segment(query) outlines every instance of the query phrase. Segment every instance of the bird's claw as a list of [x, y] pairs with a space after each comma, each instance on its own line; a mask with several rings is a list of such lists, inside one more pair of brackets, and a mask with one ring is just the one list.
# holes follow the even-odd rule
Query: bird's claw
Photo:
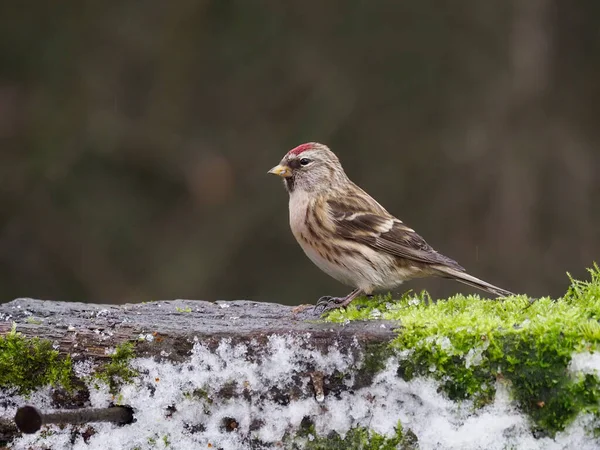
[[343, 303], [345, 298], [341, 297], [323, 296], [317, 302], [314, 308], [315, 313], [321, 314], [330, 309], [335, 309], [339, 304]]

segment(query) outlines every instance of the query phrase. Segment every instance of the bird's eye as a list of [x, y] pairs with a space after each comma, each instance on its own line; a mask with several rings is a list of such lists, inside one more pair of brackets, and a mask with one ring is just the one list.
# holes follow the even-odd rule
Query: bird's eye
[[302, 158], [301, 160], [300, 158], [300, 163], [303, 167], [304, 166], [308, 165], [311, 161], [310, 159], [306, 158]]

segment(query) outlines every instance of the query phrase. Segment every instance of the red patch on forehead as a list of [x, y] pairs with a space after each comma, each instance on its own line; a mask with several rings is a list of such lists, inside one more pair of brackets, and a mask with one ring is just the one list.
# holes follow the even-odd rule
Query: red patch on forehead
[[297, 156], [305, 151], [309, 150], [313, 148], [314, 148], [314, 143], [305, 143], [296, 147], [288, 152], [288, 155], [293, 155]]

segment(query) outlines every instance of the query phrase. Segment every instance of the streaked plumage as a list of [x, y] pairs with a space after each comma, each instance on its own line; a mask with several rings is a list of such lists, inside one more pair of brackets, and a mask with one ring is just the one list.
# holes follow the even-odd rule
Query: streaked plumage
[[295, 237], [307, 256], [322, 270], [340, 282], [356, 289], [347, 296], [341, 298], [323, 297], [318, 303], [324, 306], [344, 307], [361, 294], [370, 294], [377, 290], [393, 288], [410, 279], [431, 276], [450, 278], [499, 296], [511, 295], [511, 293], [470, 275], [455, 261], [437, 252], [417, 233], [391, 214], [370, 196], [347, 177], [336, 155], [323, 144], [307, 143], [294, 148], [285, 155], [280, 164], [269, 171], [282, 177], [286, 188], [290, 195], [289, 202], [290, 226]]

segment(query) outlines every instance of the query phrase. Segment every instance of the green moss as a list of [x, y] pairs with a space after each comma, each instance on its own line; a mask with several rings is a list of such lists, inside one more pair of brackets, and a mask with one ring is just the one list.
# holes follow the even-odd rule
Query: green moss
[[364, 357], [361, 365], [356, 372], [355, 378], [356, 388], [364, 386], [370, 385], [374, 375], [381, 371], [385, 366], [387, 361], [394, 353], [394, 349], [390, 347], [387, 343], [372, 343], [366, 345], [363, 351]]
[[497, 380], [507, 381], [515, 398], [541, 431], [551, 434], [563, 429], [579, 412], [599, 413], [600, 382], [595, 375], [574, 375], [569, 373], [568, 367], [573, 353], [598, 351], [600, 342], [600, 268], [594, 264], [590, 281], [571, 280], [571, 285], [566, 295], [560, 299], [541, 298], [533, 303], [525, 296], [514, 296], [500, 301], [484, 300], [476, 296], [457, 295], [446, 300], [430, 303], [426, 294], [404, 296], [398, 301], [392, 302], [389, 296], [370, 301], [363, 299], [343, 311], [332, 311], [327, 317], [328, 321], [339, 322], [377, 318], [400, 321], [402, 326], [391, 346], [398, 353], [400, 361], [399, 375], [406, 379], [416, 376], [432, 376], [440, 380], [447, 395], [454, 400], [472, 399], [478, 407], [493, 400]]
[[44, 322], [40, 319], [36, 318], [32, 316], [28, 316], [26, 320], [27, 323], [32, 324], [38, 325], [43, 323]]
[[303, 431], [302, 436], [302, 448], [308, 450], [344, 450], [348, 449], [367, 450], [395, 450], [400, 449], [405, 450], [418, 449], [417, 437], [409, 429], [406, 433], [399, 422], [393, 436], [385, 436], [361, 427], [350, 429], [343, 438], [338, 433], [334, 432], [322, 437], [316, 434], [312, 425], [309, 429]]
[[206, 415], [210, 415], [211, 413], [210, 405], [213, 405], [213, 400], [209, 393], [207, 389], [197, 388], [191, 391], [187, 391], [183, 392], [183, 397], [187, 399], [196, 401], [200, 402], [203, 406], [203, 410]]
[[206, 389], [198, 388], [197, 388], [191, 391], [187, 391], [183, 392], [183, 397], [189, 399], [199, 400], [208, 402], [210, 404], [214, 403], [208, 392]]
[[122, 383], [130, 383], [139, 373], [129, 366], [130, 361], [135, 355], [133, 342], [124, 342], [115, 348], [114, 352], [110, 357], [111, 361], [100, 368], [95, 374], [95, 378], [106, 383], [109, 387], [109, 391], [115, 396], [118, 392]]
[[58, 351], [53, 348], [52, 342], [43, 339], [35, 338], [30, 339], [26, 338], [20, 333], [16, 332], [16, 324], [13, 324], [12, 330], [4, 336], [0, 336], [0, 388], [15, 388], [20, 394], [27, 395], [37, 388], [48, 385], [55, 386], [61, 386], [70, 391], [71, 387], [72, 364], [69, 356], [64, 357], [60, 356]]

